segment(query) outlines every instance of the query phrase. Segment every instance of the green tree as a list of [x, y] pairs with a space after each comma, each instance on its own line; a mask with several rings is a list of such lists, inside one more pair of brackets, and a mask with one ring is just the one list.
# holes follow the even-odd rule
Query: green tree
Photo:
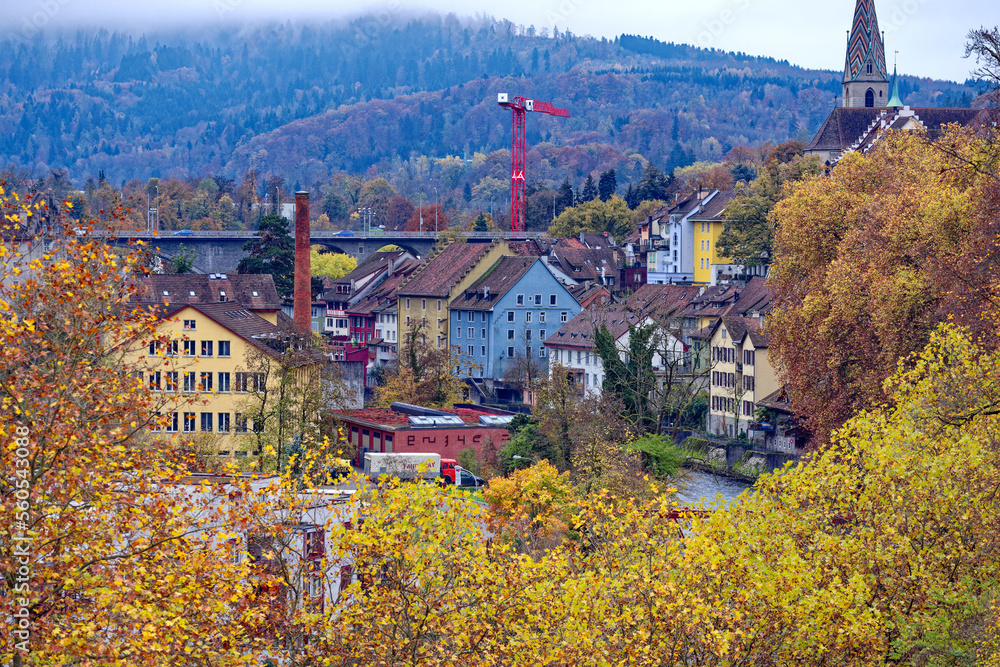
[[[587, 202], [598, 198], [598, 190], [593, 178], [589, 173], [586, 180], [580, 195], [580, 202]], [[603, 197], [601, 201], [606, 201]]]
[[549, 227], [549, 234], [555, 237], [571, 238], [578, 236], [580, 232], [607, 233], [616, 238], [623, 238], [636, 229], [631, 218], [631, 212], [624, 200], [614, 196], [607, 202], [596, 199], [564, 210]]
[[478, 232], [486, 232], [490, 231], [490, 223], [492, 222], [492, 218], [488, 213], [480, 212], [478, 216], [474, 220], [471, 231]]
[[[248, 240], [241, 248], [249, 255], [240, 260], [236, 271], [241, 274], [271, 274], [278, 294], [287, 298], [292, 296], [294, 291], [294, 273], [295, 255], [294, 240], [290, 234], [288, 220], [276, 214], [268, 214], [260, 218], [255, 238]], [[314, 276], [312, 280], [311, 289], [313, 296], [323, 291], [322, 279]]]
[[602, 201], [607, 201], [616, 193], [617, 187], [617, 178], [615, 170], [613, 168], [601, 173], [599, 180], [598, 187], [599, 196]]
[[[657, 388], [657, 379], [653, 369], [653, 358], [656, 352], [655, 343], [656, 329], [654, 325], [629, 326], [627, 349], [622, 349], [603, 323], [595, 332], [594, 342], [597, 354], [601, 359], [605, 374], [603, 393], [616, 395], [621, 401], [626, 414], [632, 423], [643, 433], [656, 429], [657, 414], [651, 399]], [[624, 351], [625, 360], [621, 359]]]
[[197, 257], [197, 252], [193, 249], [186, 249], [183, 244], [179, 244], [178, 251], [171, 257], [170, 262], [171, 272], [175, 274], [182, 274], [190, 272], [194, 266], [194, 262]]
[[650, 162], [647, 164], [640, 180], [636, 195], [638, 201], [653, 200], [665, 200], [669, 198], [670, 188], [674, 181], [674, 177], [673, 173], [666, 175]]

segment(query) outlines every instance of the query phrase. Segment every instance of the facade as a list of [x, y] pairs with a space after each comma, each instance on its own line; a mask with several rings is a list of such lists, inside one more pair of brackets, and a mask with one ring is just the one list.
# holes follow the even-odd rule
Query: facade
[[[183, 304], [160, 310], [161, 323], [157, 332], [164, 340], [153, 341], [127, 353], [131, 360], [148, 366], [143, 379], [151, 391], [162, 395], [161, 414], [168, 416], [163, 435], [178, 439], [189, 439], [199, 436], [211, 436], [219, 457], [240, 457], [249, 454], [239, 448], [239, 436], [252, 430], [255, 425], [246, 415], [251, 409], [250, 395], [259, 392], [267, 381], [264, 373], [248, 371], [247, 354], [251, 352], [278, 357], [278, 353], [268, 345], [269, 341], [282, 337], [284, 330], [236, 302], [219, 302], [204, 304]], [[311, 367], [303, 367], [301, 373], [311, 372]]]
[[710, 389], [710, 398], [707, 429], [710, 433], [720, 436], [736, 437], [750, 432], [756, 420], [758, 400], [768, 396], [779, 390], [781, 385], [769, 358], [767, 337], [759, 328], [759, 322], [748, 318], [723, 317], [710, 340], [712, 365]]
[[402, 342], [411, 331], [416, 331], [422, 342], [438, 349], [445, 349], [449, 344], [449, 327], [448, 306], [450, 302], [475, 282], [503, 256], [511, 254], [507, 243], [502, 240], [494, 240], [488, 243], [453, 243], [436, 255], [429, 258], [424, 265], [415, 271], [397, 292], [399, 335]]
[[470, 362], [470, 376], [503, 380], [506, 374], [517, 371], [518, 360], [526, 357], [545, 367], [549, 359], [543, 345], [548, 333], [577, 315], [582, 308], [566, 287], [557, 280], [537, 257], [503, 257], [490, 267], [484, 276], [455, 297], [449, 304], [450, 341]]

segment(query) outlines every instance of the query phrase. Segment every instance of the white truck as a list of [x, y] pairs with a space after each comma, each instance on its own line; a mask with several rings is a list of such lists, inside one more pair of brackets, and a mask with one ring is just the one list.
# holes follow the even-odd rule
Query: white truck
[[363, 472], [373, 483], [383, 477], [395, 477], [406, 480], [414, 480], [421, 477], [428, 480], [433, 480], [439, 477], [441, 473], [441, 455], [432, 453], [365, 453]]

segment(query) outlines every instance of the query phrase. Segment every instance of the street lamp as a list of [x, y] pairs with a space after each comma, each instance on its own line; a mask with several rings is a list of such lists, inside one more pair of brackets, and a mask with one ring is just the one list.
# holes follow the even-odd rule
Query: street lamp
[[438, 189], [435, 185], [434, 189], [436, 194], [436, 203], [437, 205], [435, 211], [435, 232], [438, 233], [438, 210], [440, 207]]
[[531, 461], [536, 464], [538, 464], [538, 461], [530, 457], [524, 457], [517, 455], [513, 455], [512, 458], [514, 460], [527, 460]]

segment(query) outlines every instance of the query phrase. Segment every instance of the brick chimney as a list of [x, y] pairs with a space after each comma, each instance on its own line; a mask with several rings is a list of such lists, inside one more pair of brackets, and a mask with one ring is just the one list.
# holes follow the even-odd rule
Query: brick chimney
[[293, 309], [293, 319], [295, 332], [307, 336], [312, 333], [311, 310], [311, 276], [310, 241], [309, 194], [303, 191], [295, 192], [295, 259]]

